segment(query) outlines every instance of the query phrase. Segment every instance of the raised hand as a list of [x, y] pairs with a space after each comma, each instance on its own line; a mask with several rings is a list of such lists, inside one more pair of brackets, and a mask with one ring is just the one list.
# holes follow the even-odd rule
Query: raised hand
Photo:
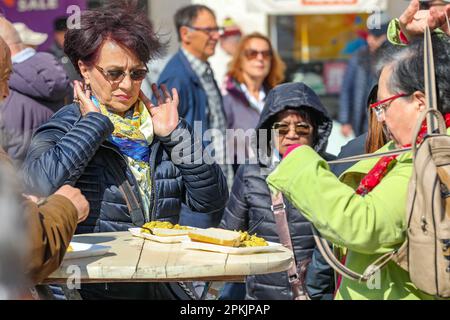
[[401, 29], [404, 35], [410, 40], [415, 37], [418, 37], [424, 34], [427, 24], [432, 30], [440, 28], [448, 34], [450, 35], [450, 26], [447, 18], [450, 14], [450, 5], [447, 5], [444, 9], [437, 7], [431, 7], [430, 10], [420, 10], [420, 5], [419, 0], [413, 0], [408, 7], [400, 17], [399, 20]]
[[170, 135], [178, 125], [179, 119], [178, 109], [179, 101], [178, 91], [174, 88], [172, 88], [172, 95], [164, 84], [161, 85], [161, 90], [163, 93], [164, 97], [162, 97], [157, 85], [153, 83], [152, 90], [154, 95], [158, 102], [156, 106], [146, 97], [142, 91], [140, 93], [140, 98], [146, 106], [152, 117], [155, 136], [165, 137]]
[[80, 108], [80, 111], [83, 117], [89, 113], [92, 112], [99, 112], [98, 108], [95, 105], [91, 100], [91, 91], [88, 89], [84, 90], [83, 85], [80, 81], [74, 81], [74, 102], [78, 103]]

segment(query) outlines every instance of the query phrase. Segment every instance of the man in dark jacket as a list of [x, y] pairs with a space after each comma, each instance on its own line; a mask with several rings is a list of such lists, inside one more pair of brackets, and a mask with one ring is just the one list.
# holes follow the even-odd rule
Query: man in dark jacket
[[233, 170], [231, 165], [225, 163], [225, 137], [226, 121], [221, 94], [207, 59], [214, 55], [216, 46], [219, 40], [221, 30], [217, 25], [215, 14], [210, 8], [202, 5], [189, 5], [179, 10], [175, 15], [175, 23], [181, 48], [171, 59], [166, 66], [160, 76], [158, 83], [178, 90], [180, 97], [179, 113], [188, 123], [195, 130], [203, 135], [208, 129], [215, 129], [210, 132], [211, 137], [205, 137], [205, 140], [213, 140], [216, 161], [220, 166], [227, 180], [228, 185], [231, 186], [233, 181]]
[[[369, 17], [368, 25], [373, 27], [368, 29], [368, 36], [367, 41], [368, 45], [362, 48], [356, 52], [349, 62], [344, 78], [340, 98], [340, 103], [338, 119], [342, 126], [342, 134], [347, 137], [354, 133], [356, 137], [367, 131], [367, 116], [366, 103], [370, 90], [377, 81], [374, 68], [376, 52], [387, 39], [386, 33], [390, 19], [386, 14], [376, 13]], [[375, 22], [379, 19], [381, 26]]]
[[63, 48], [64, 46], [65, 34], [67, 30], [67, 17], [59, 17], [54, 20], [53, 26], [54, 24], [54, 41], [48, 51], [51, 54], [55, 57], [58, 62], [62, 65], [70, 80], [71, 81], [77, 80], [81, 80], [81, 78], [70, 60], [64, 52]]
[[28, 48], [22, 43], [18, 34], [11, 23], [4, 18], [0, 18], [0, 34], [8, 45], [12, 54], [13, 70], [9, 81], [10, 95], [0, 106], [0, 122], [3, 139], [1, 144], [15, 162], [19, 165], [24, 160], [34, 131], [51, 117], [53, 113], [65, 104], [65, 97], [70, 94], [71, 90], [68, 77], [59, 63], [49, 53], [37, 53], [34, 49]]
[[[257, 164], [241, 165], [237, 173], [235, 182], [223, 217], [220, 226], [226, 229], [248, 231], [264, 238], [268, 241], [280, 242], [274, 216], [271, 210], [271, 201], [270, 192], [265, 180], [280, 160], [285, 148], [277, 144], [272, 148], [273, 144], [258, 138], [257, 143], [258, 154], [268, 155], [259, 159]], [[334, 158], [325, 152], [329, 136], [332, 129], [332, 121], [316, 94], [306, 85], [299, 83], [291, 83], [278, 86], [269, 93], [257, 127], [260, 132], [257, 136], [261, 137], [262, 132], [271, 132], [275, 122], [282, 121], [278, 118], [289, 112], [301, 114], [304, 122], [308, 117], [312, 126], [308, 136], [314, 149], [318, 152], [327, 160]], [[272, 274], [247, 276], [246, 285], [246, 299], [256, 300], [293, 299], [292, 293], [286, 272]], [[290, 202], [285, 202], [286, 206], [287, 218], [296, 260], [298, 264], [306, 261], [311, 258], [316, 247], [312, 234], [311, 224]], [[313, 258], [313, 264], [310, 264], [307, 273], [309, 282], [306, 283], [311, 299], [330, 299], [333, 291], [333, 272], [317, 251]], [[294, 144], [302, 142], [306, 135], [292, 132], [289, 124], [289, 132], [285, 134], [283, 146]], [[296, 123], [294, 128], [300, 125]]]

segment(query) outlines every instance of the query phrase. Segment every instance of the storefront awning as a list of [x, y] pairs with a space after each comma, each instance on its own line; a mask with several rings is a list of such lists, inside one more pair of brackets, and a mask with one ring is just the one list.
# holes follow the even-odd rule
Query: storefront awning
[[363, 13], [368, 13], [384, 11], [387, 9], [387, 0], [246, 0], [248, 11], [251, 12], [265, 13], [271, 15], [294, 15], [327, 14]]

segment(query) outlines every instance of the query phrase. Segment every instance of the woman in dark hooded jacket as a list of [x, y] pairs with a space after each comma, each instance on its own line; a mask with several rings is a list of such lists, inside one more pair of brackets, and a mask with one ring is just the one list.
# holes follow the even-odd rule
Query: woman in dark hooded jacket
[[[258, 136], [256, 147], [260, 156], [256, 164], [249, 164], [243, 165], [238, 169], [231, 195], [221, 222], [220, 227], [233, 230], [245, 230], [258, 235], [272, 242], [280, 242], [274, 216], [271, 209], [272, 204], [269, 189], [265, 180], [267, 176], [276, 166], [290, 146], [297, 144], [309, 144], [327, 160], [332, 160], [332, 156], [325, 152], [329, 136], [332, 129], [332, 121], [314, 91], [302, 83], [291, 83], [277, 86], [269, 94], [257, 128]], [[312, 234], [311, 225], [292, 204], [286, 201], [286, 213], [295, 256], [297, 264], [313, 258], [308, 268], [306, 286], [308, 293], [312, 299], [331, 299], [334, 285], [333, 274], [331, 269], [325, 262], [316, 247]], [[248, 276], [246, 280], [246, 299], [255, 300], [289, 300], [293, 298], [287, 272], [281, 272], [272, 274]], [[273, 142], [266, 138], [267, 144], [262, 138], [265, 132], [276, 132]]]

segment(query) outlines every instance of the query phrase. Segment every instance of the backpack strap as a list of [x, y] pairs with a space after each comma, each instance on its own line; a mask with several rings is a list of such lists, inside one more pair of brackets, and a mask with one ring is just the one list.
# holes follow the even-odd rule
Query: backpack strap
[[360, 274], [350, 269], [340, 262], [335, 256], [333, 251], [330, 247], [325, 239], [321, 235], [317, 229], [312, 225], [313, 235], [315, 240], [318, 248], [324, 258], [329, 265], [339, 274], [348, 279], [360, 282], [366, 282], [372, 279], [373, 276], [377, 273], [392, 260], [399, 263], [407, 248], [407, 241], [398, 249], [385, 254], [376, 260], [366, 268], [363, 274]]
[[[286, 207], [284, 201], [283, 196], [280, 191], [277, 195], [271, 194], [272, 200], [272, 204], [271, 209], [274, 215], [276, 223], [277, 232], [280, 239], [281, 244], [289, 249], [293, 252], [294, 256], [294, 262], [288, 270], [288, 276], [289, 282], [291, 286], [293, 295], [295, 300], [309, 300], [303, 283], [305, 278], [304, 276], [299, 275], [294, 251], [291, 237], [287, 220]], [[306, 266], [302, 264], [302, 269], [303, 273], [306, 269]]]

